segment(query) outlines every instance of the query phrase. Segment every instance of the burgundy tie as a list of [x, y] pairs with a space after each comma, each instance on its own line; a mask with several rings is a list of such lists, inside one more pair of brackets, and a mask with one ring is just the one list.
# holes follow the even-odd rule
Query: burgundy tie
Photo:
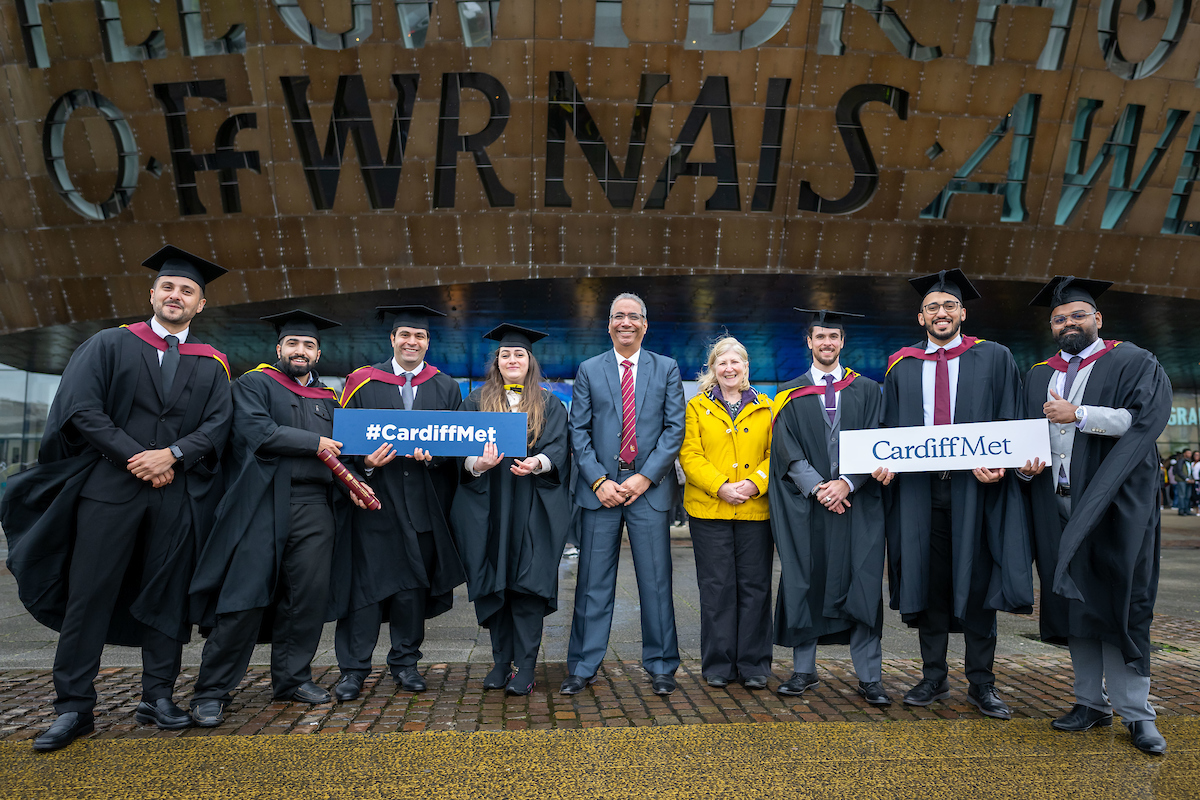
[[634, 389], [634, 378], [632, 370], [633, 362], [624, 359], [621, 364], [624, 370], [621, 379], [622, 409], [622, 423], [621, 446], [619, 453], [620, 460], [628, 464], [633, 464], [637, 455], [635, 394]]
[[825, 383], [824, 400], [825, 410], [830, 423], [832, 424], [836, 415], [836, 394], [833, 385], [834, 379], [832, 374], [827, 374], [822, 377]]
[[935, 425], [952, 424], [950, 400], [949, 372], [945, 348], [940, 348], [936, 351], [937, 357], [935, 372], [934, 403], [934, 411], [933, 420]]

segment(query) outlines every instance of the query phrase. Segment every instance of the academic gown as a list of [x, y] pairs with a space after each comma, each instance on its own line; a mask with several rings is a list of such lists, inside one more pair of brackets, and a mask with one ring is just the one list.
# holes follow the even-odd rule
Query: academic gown
[[[452, 526], [466, 568], [469, 597], [474, 603], [479, 624], [489, 628], [491, 619], [502, 607], [506, 589], [546, 599], [546, 615], [557, 609], [558, 569], [572, 515], [569, 491], [568, 442], [568, 414], [560, 399], [542, 389], [545, 411], [545, 429], [528, 450], [529, 455], [543, 454], [551, 461], [552, 469], [540, 475], [514, 476], [509, 469], [509, 459], [476, 478], [466, 471], [451, 511]], [[463, 410], [479, 411], [479, 390], [467, 397]]]
[[[849, 644], [851, 628], [858, 622], [882, 631], [882, 585], [885, 541], [881, 487], [871, 476], [857, 476], [849, 510], [840, 515], [829, 512], [818, 502], [815, 493], [807, 498], [787, 475], [790, 464], [803, 458], [826, 479], [840, 477], [832, 474], [828, 443], [830, 430], [821, 393], [792, 399], [776, 413], [772, 438], [769, 490], [771, 525], [781, 567], [775, 618], [775, 644], [792, 648], [817, 638], [821, 644]], [[839, 426], [840, 431], [877, 428], [882, 404], [879, 384], [860, 375], [840, 393]], [[808, 373], [781, 387], [777, 402], [791, 389], [814, 385]]]
[[[1070, 474], [1072, 512], [1065, 531], [1061, 526], [1055, 487], [1057, 480], [1053, 463], [1029, 483], [1035, 550], [1041, 583], [1040, 634], [1044, 641], [1065, 645], [1068, 636], [1102, 640], [1117, 646], [1140, 675], [1149, 676], [1150, 630], [1159, 576], [1160, 532], [1159, 484], [1161, 477], [1156, 440], [1170, 416], [1172, 389], [1165, 372], [1151, 353], [1125, 341], [1097, 360], [1091, 368], [1081, 404], [1126, 409], [1133, 415], [1131, 427], [1120, 439], [1078, 432], [1074, 436]], [[1052, 367], [1042, 363], [1029, 370], [1025, 386], [1025, 407], [1028, 418], [1045, 419], [1041, 410], [1048, 396], [1049, 381], [1058, 374]]]
[[[332, 389], [327, 398], [316, 399], [297, 396], [260, 369], [243, 374], [232, 385], [234, 420], [226, 458], [229, 486], [216, 511], [216, 516], [207, 545], [202, 551], [190, 587], [192, 617], [203, 628], [214, 628], [217, 615], [271, 606], [273, 602], [290, 525], [291, 485], [294, 457], [258, 455], [259, 448], [283, 426], [298, 427], [304, 418], [299, 403], [317, 404], [330, 427], [338, 402]], [[329, 499], [336, 523], [336, 530], [327, 621], [334, 621], [349, 602], [350, 572], [349, 524], [351, 503], [336, 481], [329, 483]], [[260, 642], [269, 642], [273, 621], [267, 614], [261, 627]], [[325, 388], [314, 370], [309, 388]]]
[[[352, 582], [348, 612], [379, 603], [403, 590], [427, 589], [426, 618], [432, 618], [452, 609], [454, 588], [467, 580], [447, 522], [457, 483], [458, 459], [437, 456], [427, 466], [403, 457], [421, 444], [396, 445], [401, 455], [365, 479], [382, 503], [380, 512], [355, 509], [352, 538]], [[457, 410], [463, 401], [457, 381], [440, 372], [417, 386], [412, 410]], [[346, 408], [404, 409], [399, 386], [372, 379], [360, 386], [346, 400]], [[417, 536], [418, 529], [431, 532], [436, 554], [434, 575], [427, 575]], [[392, 375], [391, 360], [372, 366]], [[356, 461], [360, 469], [365, 466], [361, 458]]]
[[[144, 402], [161, 407], [149, 426], [183, 405], [178, 440], [154, 444], [160, 447], [178, 443], [186, 456], [183, 465], [176, 465], [174, 481], [162, 490], [178, 499], [177, 518], [167, 529], [174, 535], [153, 537], [153, 552], [147, 552], [127, 571], [105, 640], [109, 644], [140, 646], [142, 623], [184, 642], [189, 638], [185, 591], [198, 551], [207, 536], [222, 487], [219, 455], [227, 438], [232, 414], [228, 373], [222, 363], [214, 357], [182, 354], [170, 397], [163, 397], [158, 351], [123, 327], [101, 331], [82, 344], [70, 359], [50, 409], [37, 465], [11, 478], [0, 506], [0, 517], [9, 545], [7, 566], [17, 580], [20, 599], [36, 620], [57, 631], [62, 627], [69, 589], [68, 580], [77, 520], [76, 507], [86, 484], [112, 486], [111, 501], [130, 500], [144, 483], [124, 476], [126, 459], [145, 448], [124, 432], [135, 413], [135, 392], [157, 392], [156, 398]], [[71, 420], [75, 415], [103, 413], [117, 427], [107, 437], [115, 452], [103, 453], [83, 438]]]
[[[962, 624], [981, 636], [994, 636], [993, 610], [1032, 614], [1032, 553], [1021, 489], [1015, 475], [1007, 474], [997, 484], [981, 484], [970, 470], [951, 472], [952, 574], [954, 589], [952, 630], [960, 632]], [[890, 603], [911, 626], [918, 627], [928, 593], [928, 560], [931, 523], [931, 473], [903, 473], [884, 489], [889, 575]], [[1010, 350], [996, 343], [981, 340], [960, 355], [954, 423], [964, 423], [1021, 419], [1021, 379]], [[922, 395], [922, 360], [906, 356], [895, 363], [885, 376], [882, 427], [924, 426]], [[925, 341], [913, 345], [924, 350]]]

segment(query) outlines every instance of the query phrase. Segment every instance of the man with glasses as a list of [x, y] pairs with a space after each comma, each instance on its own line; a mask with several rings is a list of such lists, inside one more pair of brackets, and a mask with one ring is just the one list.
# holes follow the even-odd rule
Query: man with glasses
[[[874, 475], [891, 488], [885, 494], [891, 603], [919, 633], [924, 678], [903, 697], [906, 705], [925, 706], [949, 696], [947, 655], [949, 632], [963, 632], [966, 676], [970, 685], [966, 699], [987, 716], [1008, 720], [1012, 714], [995, 689], [993, 665], [996, 642], [996, 610], [1030, 614], [1033, 600], [1030, 547], [1019, 483], [1002, 469], [894, 474], [881, 467]], [[891, 355], [883, 389], [883, 427], [982, 422], [1020, 419], [1020, 378], [1011, 352], [1001, 345], [960, 334], [967, 315], [963, 303], [981, 296], [957, 268], [909, 281], [922, 297], [916, 321], [926, 330], [927, 340]]]
[[639, 589], [643, 663], [656, 694], [667, 695], [675, 690], [674, 674], [679, 663], [672, 594], [672, 568], [668, 520], [676, 489], [674, 465], [684, 437], [685, 403], [678, 364], [672, 359], [641, 348], [648, 326], [646, 306], [637, 295], [626, 293], [617, 296], [610, 307], [609, 332], [614, 348], [581, 364], [575, 381], [569, 423], [576, 468], [575, 500], [582, 508], [579, 570], [568, 656], [568, 675], [561, 685], [561, 693], [574, 696], [594, 681], [608, 646], [614, 602], [622, 522], [627, 526]]
[[1027, 416], [1048, 420], [1052, 463], [1030, 462], [1018, 472], [1029, 483], [1035, 547], [1041, 584], [1040, 631], [1044, 641], [1069, 645], [1074, 675], [1075, 706], [1050, 724], [1059, 731], [1075, 732], [1111, 725], [1114, 711], [1122, 716], [1135, 747], [1149, 754], [1164, 754], [1167, 744], [1154, 725], [1156, 715], [1148, 700], [1150, 685], [1150, 631], [1159, 573], [1160, 509], [1157, 501], [1160, 476], [1156, 439], [1170, 416], [1172, 393], [1169, 380], [1153, 355], [1131, 343], [1102, 340], [1098, 333], [1104, 322], [1095, 299], [1113, 283], [1055, 276], [1029, 304], [1051, 308], [1050, 328], [1061, 351], [1030, 369], [1024, 386]]

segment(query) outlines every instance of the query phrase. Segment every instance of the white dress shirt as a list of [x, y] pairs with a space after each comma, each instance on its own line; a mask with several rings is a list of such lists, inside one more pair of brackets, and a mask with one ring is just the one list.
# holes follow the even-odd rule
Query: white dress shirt
[[[552, 468], [552, 462], [543, 452], [534, 456], [539, 460], [539, 465], [533, 469], [531, 474], [542, 474], [548, 471]], [[475, 456], [467, 456], [464, 460], [464, 467], [475, 477], [480, 477], [484, 473], [475, 471], [474, 466], [479, 457]], [[510, 408], [515, 407], [519, 402], [521, 398], [521, 394], [513, 391], [507, 391], [506, 395]]]
[[614, 349], [614, 354], [616, 358], [618, 370], [618, 386], [625, 369], [622, 365], [622, 361], [627, 360], [631, 361], [633, 365], [631, 369], [633, 379], [636, 387], [636, 381], [641, 349], [627, 357], [623, 356]]
[[[158, 321], [156, 317], [152, 317], [149, 323], [154, 333], [163, 338], [169, 335], [175, 336], [178, 340], [178, 344], [182, 344], [186, 341], [190, 328], [190, 326], [177, 333], [173, 334], [165, 329]], [[161, 366], [166, 351], [158, 351], [158, 361]]]
[[[924, 425], [929, 426], [934, 424], [935, 384], [937, 362], [933, 360], [923, 361], [922, 378], [923, 418]], [[953, 422], [956, 407], [957, 389], [959, 364], [957, 358], [947, 359], [950, 400], [950, 417]], [[944, 345], [945, 349], [952, 349], [962, 344], [962, 338], [959, 334], [950, 342]], [[933, 353], [943, 346], [927, 339], [926, 354]]]

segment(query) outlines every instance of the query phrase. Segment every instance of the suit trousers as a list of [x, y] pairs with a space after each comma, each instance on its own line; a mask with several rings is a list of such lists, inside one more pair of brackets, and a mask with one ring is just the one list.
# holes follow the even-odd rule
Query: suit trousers
[[[856, 621], [850, 629], [850, 653], [857, 677], [862, 683], [881, 682], [881, 668], [882, 656], [881, 639], [875, 632], [873, 627]], [[816, 656], [818, 640], [814, 639], [793, 648], [794, 672], [816, 674]]]
[[[580, 558], [568, 655], [568, 673], [588, 678], [596, 673], [607, 651], [614, 605], [622, 523], [627, 524], [640, 600], [643, 666], [650, 674], [674, 674], [680, 663], [672, 594], [672, 572], [668, 512], [655, 510], [643, 495], [630, 506], [582, 510]], [[633, 473], [620, 473], [619, 482], [627, 478]]]
[[[918, 624], [924, 679], [939, 683], [947, 679], [948, 673], [947, 655], [954, 604], [953, 555], [953, 539], [951, 511], [948, 503], [942, 504], [935, 501], [932, 511], [928, 571], [928, 593], [926, 609], [920, 616]], [[995, 635], [983, 636], [964, 626], [965, 675], [971, 685], [982, 685], [994, 683], [993, 663], [997, 639]], [[944, 489], [948, 492], [949, 481], [944, 481]], [[994, 621], [996, 612], [992, 611], [991, 616]]]
[[[351, 673], [366, 677], [371, 671], [373, 653], [379, 637], [385, 608], [389, 618], [390, 647], [387, 663], [393, 676], [402, 668], [415, 666], [423, 655], [420, 648], [423, 643], [428, 588], [416, 588], [398, 592], [378, 603], [374, 603], [352, 611], [337, 623], [335, 646], [339, 667], [342, 673]], [[435, 569], [436, 553], [432, 532], [417, 533], [418, 542], [427, 575], [432, 575]]]
[[730, 679], [771, 676], [771, 660], [773, 655], [771, 597], [773, 542], [769, 521], [703, 519], [691, 516], [689, 523], [694, 552], [701, 610], [701, 646], [702, 676]]
[[498, 665], [515, 665], [522, 673], [531, 672], [535, 669], [542, 638], [543, 620], [547, 610], [548, 602], [545, 598], [506, 589], [503, 606], [488, 621], [494, 663]]
[[[133, 569], [140, 575], [148, 540], [158, 534], [157, 520], [167, 504], [182, 502], [179, 491], [156, 490], [147, 485], [130, 500], [116, 505], [82, 498], [77, 504], [76, 536], [70, 564], [68, 597], [54, 662], [53, 678], [57, 696], [54, 706], [57, 713], [91, 712], [98, 698], [93, 683], [98, 672], [109, 624], [118, 602], [129, 603], [133, 598], [119, 596], [125, 577]], [[171, 698], [181, 665], [182, 643], [154, 628], [142, 625], [142, 700], [152, 703], [163, 698]]]
[[[331, 510], [327, 504], [291, 504], [290, 509], [290, 529], [285, 543], [272, 608], [274, 614], [271, 631], [271, 673], [274, 696], [285, 699], [301, 685], [312, 679], [311, 662], [319, 643], [327, 611], [331, 566], [336, 524]], [[263, 607], [218, 615], [216, 625], [205, 643], [193, 701], [218, 700], [227, 704], [247, 671], [267, 608]]]

